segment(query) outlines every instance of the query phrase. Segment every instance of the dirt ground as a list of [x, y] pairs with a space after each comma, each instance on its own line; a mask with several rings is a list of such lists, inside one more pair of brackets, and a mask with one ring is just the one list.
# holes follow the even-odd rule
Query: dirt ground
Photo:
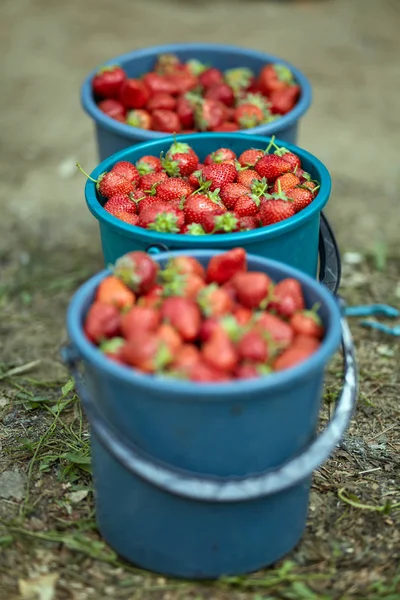
[[[335, 229], [345, 261], [342, 294], [349, 304], [382, 302], [400, 306], [399, 210], [396, 204], [400, 178], [397, 159], [400, 118], [398, 107], [400, 4], [395, 0], [226, 1], [200, 2], [105, 0], [61, 3], [48, 0], [3, 0], [0, 6], [0, 45], [4, 64], [0, 100], [0, 424], [0, 600], [114, 600], [277, 599], [298, 600], [399, 600], [400, 592], [399, 346], [396, 339], [360, 327], [356, 318], [350, 321], [358, 352], [361, 388], [357, 411], [347, 436], [332, 458], [315, 473], [307, 531], [300, 545], [281, 563], [254, 575], [210, 584], [178, 582], [144, 572], [120, 561], [96, 533], [87, 426], [70, 380], [59, 359], [59, 346], [65, 341], [64, 316], [70, 296], [80, 283], [103, 266], [97, 229], [83, 202], [83, 177], [74, 169], [77, 158], [89, 171], [97, 164], [92, 125], [79, 106], [79, 85], [88, 71], [109, 57], [143, 46], [178, 41], [222, 41], [265, 50], [294, 62], [309, 76], [314, 87], [314, 104], [302, 124], [300, 144], [321, 157], [332, 173], [334, 189], [327, 213]], [[321, 420], [325, 423], [340, 385], [339, 357], [330, 368]]]

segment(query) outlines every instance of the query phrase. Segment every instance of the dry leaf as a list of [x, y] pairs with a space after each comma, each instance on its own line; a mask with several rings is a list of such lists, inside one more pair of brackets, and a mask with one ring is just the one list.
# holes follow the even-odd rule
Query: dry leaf
[[88, 490], [78, 490], [80, 491], [75, 491], [68, 494], [68, 497], [71, 503], [76, 504], [80, 502], [87, 497], [88, 493]]
[[57, 573], [42, 575], [26, 580], [20, 579], [18, 583], [19, 585], [19, 592], [24, 600], [53, 600], [55, 596], [55, 586], [59, 576]]

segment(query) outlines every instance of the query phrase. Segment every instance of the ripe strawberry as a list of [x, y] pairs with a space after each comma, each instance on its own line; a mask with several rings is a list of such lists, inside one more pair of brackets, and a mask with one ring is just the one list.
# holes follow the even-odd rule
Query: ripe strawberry
[[265, 177], [269, 182], [275, 181], [278, 177], [284, 174], [289, 172], [291, 169], [290, 163], [289, 163], [282, 158], [276, 155], [272, 154], [266, 154], [256, 162], [255, 169], [261, 177]]
[[96, 344], [101, 342], [102, 340], [112, 338], [118, 336], [120, 331], [120, 313], [116, 306], [112, 305], [112, 304], [95, 301], [90, 307], [85, 319], [84, 330], [85, 334], [89, 340]]
[[224, 83], [224, 78], [222, 72], [216, 68], [212, 67], [205, 70], [200, 74], [198, 78], [200, 85], [206, 88], [210, 88], [215, 85]]
[[221, 199], [225, 205], [229, 210], [233, 209], [237, 200], [241, 197], [249, 193], [249, 189], [245, 186], [238, 183], [228, 183], [222, 187], [220, 191], [220, 195]]
[[285, 278], [274, 286], [273, 299], [268, 308], [271, 309], [276, 310], [278, 314], [289, 319], [295, 312], [304, 310], [304, 299], [301, 285], [295, 278]]
[[236, 160], [236, 155], [234, 151], [229, 148], [220, 148], [215, 151], [207, 155], [204, 161], [204, 165], [209, 165], [215, 163], [219, 164], [228, 161], [232, 160]]
[[220, 371], [212, 367], [203, 361], [200, 361], [195, 364], [189, 369], [189, 379], [198, 383], [218, 383], [226, 381], [230, 379], [227, 374]]
[[231, 313], [233, 306], [233, 302], [227, 291], [219, 287], [214, 283], [213, 283], [202, 288], [197, 296], [197, 300], [203, 314], [207, 317], [219, 317]]
[[270, 225], [289, 218], [295, 214], [295, 210], [292, 202], [279, 199], [272, 199], [268, 200], [261, 205], [259, 213], [262, 224], [264, 226]]
[[182, 72], [170, 74], [166, 76], [166, 79], [170, 81], [174, 85], [175, 85], [178, 91], [178, 94], [185, 94], [189, 92], [198, 86], [198, 81], [196, 77], [188, 71], [182, 71]]
[[180, 96], [177, 100], [176, 108], [176, 112], [180, 120], [181, 124], [184, 129], [189, 129], [193, 128], [195, 120], [194, 113], [194, 108], [190, 101], [184, 96]]
[[126, 75], [123, 69], [117, 65], [109, 65], [111, 66], [106, 66], [100, 69], [94, 77], [92, 81], [92, 89], [95, 96], [99, 98], [113, 99], [117, 99], [119, 96], [121, 88], [126, 79]]
[[166, 298], [162, 305], [160, 313], [162, 319], [171, 324], [178, 332], [184, 341], [191, 342], [195, 340], [199, 334], [201, 322], [201, 313], [196, 303], [192, 299], [177, 296]]
[[314, 349], [310, 347], [303, 347], [295, 345], [288, 348], [274, 360], [273, 367], [274, 371], [281, 371], [290, 368], [294, 367], [308, 358], [314, 353]]
[[273, 193], [279, 193], [282, 191], [286, 192], [286, 191], [299, 185], [300, 181], [298, 177], [292, 173], [286, 173], [276, 179], [273, 189]]
[[137, 207], [138, 213], [140, 214], [144, 211], [149, 207], [160, 203], [160, 199], [155, 195], [144, 195], [144, 197], [138, 202]]
[[119, 193], [112, 196], [108, 199], [104, 205], [104, 209], [111, 214], [116, 215], [116, 213], [123, 212], [134, 214], [137, 212], [137, 206], [136, 202], [132, 198], [133, 194], [131, 196], [124, 194]]
[[234, 121], [238, 124], [240, 128], [245, 129], [252, 128], [257, 126], [261, 124], [265, 119], [265, 115], [261, 108], [249, 103], [245, 104], [242, 104], [236, 108], [235, 112]]
[[206, 342], [211, 336], [214, 331], [221, 326], [218, 318], [214, 317], [206, 318], [202, 321], [200, 328], [199, 335], [200, 342]]
[[152, 95], [159, 93], [165, 93], [173, 96], [178, 94], [178, 89], [175, 83], [162, 75], [153, 72], [151, 73], [146, 73], [143, 77], [143, 81], [147, 87], [150, 91]]
[[140, 175], [137, 169], [134, 164], [133, 164], [128, 161], [121, 161], [112, 166], [111, 172], [116, 173], [124, 177], [136, 185], [140, 179]]
[[193, 150], [188, 144], [178, 142], [174, 142], [166, 153], [166, 158], [162, 160], [164, 170], [172, 177], [186, 177], [192, 174], [197, 168], [199, 161], [198, 157]]
[[238, 223], [239, 231], [245, 231], [252, 230], [256, 229], [260, 227], [260, 220], [258, 217], [254, 216], [244, 216], [238, 218]]
[[197, 103], [194, 113], [195, 115], [195, 126], [201, 131], [205, 131], [220, 126], [226, 119], [226, 109], [225, 105], [218, 101], [210, 99], [204, 99]]
[[167, 347], [171, 354], [171, 361], [173, 358], [182, 346], [183, 345], [183, 341], [181, 337], [175, 328], [171, 325], [167, 323], [163, 323], [158, 329], [157, 333], [161, 340], [164, 341]]
[[299, 157], [295, 154], [283, 147], [277, 147], [276, 145], [275, 155], [279, 156], [288, 162], [289, 162], [292, 168], [291, 169], [298, 177], [297, 169], [301, 168], [301, 161]]
[[224, 83], [217, 83], [208, 88], [205, 93], [205, 98], [218, 101], [231, 108], [234, 105], [235, 99], [234, 93], [231, 87]]
[[117, 259], [113, 268], [114, 275], [121, 279], [129, 288], [139, 295], [147, 293], [155, 284], [159, 268], [158, 264], [154, 262], [146, 252], [138, 251], [133, 251]]
[[235, 93], [239, 93], [247, 90], [252, 85], [254, 78], [254, 74], [250, 69], [243, 67], [233, 68], [225, 71], [224, 76], [225, 80], [229, 86], [231, 86]]
[[237, 182], [244, 186], [248, 188], [252, 187], [255, 181], [259, 181], [262, 179], [260, 175], [255, 170], [251, 169], [246, 169], [244, 170], [239, 170], [237, 174]]
[[168, 175], [163, 171], [159, 171], [157, 172], [149, 173], [142, 176], [140, 180], [138, 185], [139, 189], [151, 195], [155, 195], [158, 185], [168, 180]]
[[137, 79], [126, 79], [123, 83], [120, 89], [120, 100], [125, 107], [132, 109], [140, 109], [144, 107], [149, 99], [150, 95], [150, 91], [144, 81]]
[[272, 283], [270, 278], [266, 274], [259, 272], [238, 272], [232, 280], [237, 296], [238, 301], [246, 308], [255, 309], [259, 307], [260, 303], [266, 300], [271, 289]]
[[96, 296], [96, 300], [105, 304], [110, 304], [117, 307], [120, 310], [132, 307], [136, 299], [135, 295], [120, 279], [112, 275], [102, 280], [97, 289]]
[[301, 334], [295, 336], [291, 347], [297, 346], [295, 347], [307, 348], [313, 350], [314, 352], [319, 348], [320, 344], [320, 340], [315, 337]]
[[204, 344], [201, 350], [201, 353], [206, 363], [212, 367], [224, 372], [231, 372], [237, 364], [238, 360], [238, 355], [234, 345], [225, 331], [221, 328], [216, 328], [209, 338]]
[[153, 111], [152, 116], [152, 126], [155, 131], [163, 132], [168, 133], [178, 133], [181, 129], [181, 124], [178, 115], [174, 112], [170, 110], [163, 110], [159, 109]]
[[227, 121], [219, 125], [211, 128], [212, 133], [213, 132], [232, 132], [237, 131], [240, 129], [237, 123]]
[[126, 342], [123, 338], [115, 337], [108, 340], [104, 341], [100, 344], [99, 348], [107, 358], [121, 364], [124, 364], [123, 355], [123, 349]]
[[253, 329], [243, 335], [238, 344], [237, 349], [240, 359], [245, 360], [253, 361], [257, 363], [263, 363], [267, 361], [269, 357], [269, 351], [267, 343], [260, 331]]
[[293, 85], [282, 90], [278, 90], [271, 93], [269, 97], [270, 103], [270, 107], [271, 113], [284, 115], [293, 109], [296, 104], [300, 94], [301, 88], [297, 85]]
[[293, 187], [292, 189], [288, 189], [286, 192], [287, 197], [292, 201], [295, 213], [299, 212], [305, 208], [313, 201], [314, 197], [313, 193], [309, 190], [304, 188], [298, 187]]
[[203, 178], [207, 181], [211, 181], [209, 189], [214, 192], [217, 188], [222, 189], [225, 185], [229, 183], [233, 183], [236, 179], [237, 175], [237, 170], [232, 164], [228, 163], [223, 163], [219, 164], [214, 164], [206, 165], [203, 169], [202, 174]]
[[141, 227], [155, 231], [167, 233], [179, 233], [180, 230], [184, 223], [184, 216], [182, 211], [170, 205], [170, 203], [161, 201], [153, 204], [140, 211], [138, 223]]
[[319, 186], [317, 186], [315, 182], [311, 181], [306, 181], [301, 184], [303, 188], [309, 189], [312, 193], [314, 198], [316, 196], [318, 192]]
[[199, 276], [203, 279], [205, 279], [206, 272], [205, 269], [198, 260], [190, 256], [177, 256], [172, 258], [168, 261], [166, 269], [171, 269], [175, 270], [178, 274], [194, 274]]
[[136, 163], [136, 167], [138, 170], [140, 175], [143, 176], [143, 175], [162, 171], [162, 164], [160, 159], [153, 156], [147, 155], [140, 158]]
[[120, 220], [128, 224], [133, 225], [138, 225], [139, 218], [137, 214], [125, 211], [119, 211], [112, 215], [114, 216]]
[[159, 312], [157, 309], [151, 307], [139, 305], [135, 305], [125, 314], [121, 318], [121, 332], [126, 340], [139, 339], [143, 333], [155, 332], [158, 328], [161, 320]]
[[179, 349], [175, 355], [172, 365], [173, 368], [179, 370], [183, 370], [183, 372], [188, 372], [190, 368], [197, 364], [200, 360], [201, 357], [199, 349], [193, 344], [183, 344]]
[[233, 276], [240, 272], [246, 271], [247, 267], [246, 251], [242, 248], [235, 248], [223, 253], [214, 255], [210, 260], [206, 272], [206, 279], [208, 283], [216, 283], [221, 285], [232, 279]]
[[134, 110], [130, 110], [127, 115], [126, 121], [128, 125], [138, 128], [148, 130], [152, 129], [152, 117], [148, 111], [143, 109], [136, 109]]
[[107, 99], [99, 102], [98, 107], [104, 113], [112, 118], [125, 121], [126, 112], [125, 108], [121, 102], [115, 99]]
[[241, 217], [248, 216], [254, 216], [259, 212], [260, 201], [259, 197], [253, 194], [249, 194], [247, 193], [239, 198], [236, 202], [234, 208], [235, 214]]
[[322, 339], [324, 332], [324, 328], [322, 324], [321, 320], [317, 313], [313, 310], [304, 311], [295, 313], [290, 320], [290, 324], [293, 330], [297, 335], [301, 334], [315, 337], [318, 339]]
[[124, 347], [122, 352], [124, 361], [146, 373], [153, 373], [163, 370], [166, 366], [172, 362], [173, 355], [164, 340], [156, 333], [145, 333], [140, 338], [140, 343], [135, 339], [127, 342]]
[[110, 171], [99, 176], [96, 185], [97, 190], [103, 197], [108, 198], [117, 194], [123, 194], [128, 195], [134, 191], [136, 184], [134, 184], [123, 176], [117, 173]]
[[186, 224], [195, 223], [202, 225], [205, 213], [218, 214], [222, 214], [227, 211], [221, 202], [219, 197], [215, 192], [206, 194], [198, 193], [191, 194], [186, 200], [183, 208], [185, 216]]
[[263, 331], [267, 333], [273, 342], [278, 343], [279, 346], [284, 347], [289, 345], [293, 342], [294, 334], [292, 327], [282, 319], [272, 314], [263, 311], [257, 320], [257, 327], [260, 327]]
[[162, 286], [158, 284], [152, 287], [150, 291], [140, 297], [138, 301], [138, 305], [145, 307], [153, 308], [157, 308], [161, 305], [162, 299], [163, 290]]
[[174, 199], [179, 198], [177, 199], [185, 198], [191, 194], [193, 190], [191, 186], [188, 182], [183, 179], [176, 177], [170, 177], [165, 181], [161, 182], [157, 187], [157, 196], [163, 201], [167, 202]]
[[169, 272], [166, 268], [161, 274], [164, 281], [163, 293], [165, 297], [172, 296], [180, 296], [194, 300], [205, 285], [204, 279], [195, 273], [186, 273], [180, 274], [174, 269]]
[[251, 148], [242, 152], [238, 159], [239, 162], [242, 167], [251, 167], [253, 168], [260, 158], [261, 158], [266, 154], [262, 150], [258, 149]]
[[290, 70], [283, 65], [277, 64], [268, 64], [262, 68], [258, 78], [258, 85], [260, 90], [264, 95], [269, 96], [273, 91], [285, 89], [293, 82], [293, 76]]
[[202, 226], [206, 234], [213, 234], [234, 232], [238, 231], [238, 219], [232, 212], [226, 211], [222, 214], [218, 214], [220, 212], [204, 213], [202, 220]]
[[151, 96], [147, 102], [146, 109], [151, 112], [155, 110], [161, 109], [170, 110], [174, 111], [176, 107], [176, 99], [170, 94], [163, 92], [158, 92]]

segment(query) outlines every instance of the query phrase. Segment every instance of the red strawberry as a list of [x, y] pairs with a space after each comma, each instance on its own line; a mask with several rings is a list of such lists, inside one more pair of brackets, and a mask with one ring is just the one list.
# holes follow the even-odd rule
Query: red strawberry
[[209, 165], [214, 163], [219, 164], [228, 161], [232, 160], [236, 160], [236, 155], [234, 151], [229, 148], [220, 148], [215, 151], [207, 155], [204, 161], [204, 165]]
[[205, 279], [206, 272], [205, 269], [198, 260], [190, 256], [177, 256], [170, 259], [166, 268], [173, 269], [180, 274], [194, 274], [199, 276], [203, 279]]
[[126, 79], [126, 75], [123, 69], [117, 65], [112, 65], [101, 68], [94, 77], [92, 81], [92, 89], [95, 96], [99, 98], [113, 99], [117, 99], [119, 96], [121, 88]]
[[297, 176], [292, 173], [286, 173], [276, 179], [273, 189], [273, 193], [279, 193], [282, 191], [286, 192], [286, 191], [296, 187], [300, 184], [300, 180]]
[[204, 165], [200, 163], [197, 166], [195, 171], [188, 177], [188, 181], [190, 184], [194, 189], [198, 189], [201, 185], [202, 171], [204, 167]]
[[228, 375], [214, 368], [202, 361], [199, 361], [190, 368], [189, 373], [189, 379], [198, 383], [218, 383], [230, 380], [229, 379]]
[[163, 320], [165, 320], [173, 326], [178, 332], [184, 341], [191, 342], [195, 340], [199, 334], [201, 321], [201, 313], [196, 303], [192, 299], [177, 296], [167, 298], [163, 303], [160, 313]]
[[138, 187], [147, 193], [152, 193], [154, 196], [155, 191], [159, 184], [168, 180], [168, 175], [163, 171], [156, 171], [158, 172], [153, 172], [143, 175], [142, 176], [139, 182]]
[[279, 371], [294, 367], [308, 358], [313, 354], [315, 350], [310, 347], [304, 347], [295, 345], [285, 350], [282, 354], [275, 359], [273, 366], [274, 371]]
[[183, 345], [183, 341], [176, 329], [167, 323], [163, 323], [159, 328], [157, 332], [158, 336], [164, 341], [167, 347], [171, 354], [173, 361], [173, 358], [182, 346]]
[[173, 356], [167, 345], [160, 335], [156, 333], [145, 333], [140, 338], [140, 343], [135, 339], [127, 342], [123, 349], [123, 358], [125, 362], [137, 368], [146, 373], [153, 373], [163, 370], [166, 366], [172, 362]]
[[190, 368], [199, 363], [201, 357], [199, 349], [193, 344], [183, 344], [179, 349], [174, 357], [172, 365], [173, 369], [181, 370], [184, 372], [189, 372]]
[[265, 177], [269, 182], [275, 181], [278, 177], [284, 174], [289, 172], [291, 169], [290, 163], [289, 163], [282, 158], [276, 155], [272, 154], [266, 154], [256, 162], [255, 169], [261, 177]]
[[180, 120], [182, 127], [186, 129], [191, 129], [194, 125], [194, 109], [190, 101], [184, 96], [180, 96], [177, 100], [176, 108], [176, 112]]
[[272, 341], [279, 344], [281, 346], [287, 346], [292, 343], [294, 336], [294, 332], [290, 325], [275, 315], [265, 312], [263, 312], [257, 320], [257, 326], [261, 328], [270, 336]]
[[198, 82], [197, 78], [188, 71], [183, 71], [179, 73], [174, 73], [166, 76], [166, 79], [176, 86], [178, 94], [184, 94], [191, 91], [198, 86]]
[[263, 67], [259, 75], [258, 84], [260, 91], [265, 95], [269, 96], [273, 91], [287, 88], [293, 81], [293, 76], [289, 68], [279, 64], [268, 64]]
[[199, 335], [199, 339], [203, 342], [207, 341], [213, 333], [217, 328], [221, 327], [220, 323], [218, 319], [214, 317], [210, 317], [203, 320], [200, 327]]
[[85, 319], [84, 331], [88, 339], [94, 343], [98, 343], [105, 339], [115, 337], [119, 335], [120, 327], [120, 313], [116, 306], [112, 305], [112, 304], [95, 301], [90, 307]]
[[259, 210], [260, 203], [260, 199], [255, 194], [247, 194], [242, 196], [237, 200], [235, 204], [234, 209], [235, 214], [241, 217], [246, 216], [253, 216], [257, 214]]
[[234, 345], [225, 331], [221, 328], [216, 328], [209, 338], [204, 344], [201, 350], [201, 353], [206, 363], [212, 367], [224, 372], [231, 372], [237, 364], [238, 360], [238, 355]]
[[293, 339], [292, 347], [297, 346], [295, 347], [308, 348], [312, 350], [315, 351], [319, 348], [320, 344], [320, 340], [315, 337], [301, 334], [295, 336], [294, 341]]
[[139, 218], [137, 214], [125, 211], [119, 211], [112, 215], [119, 219], [128, 224], [133, 225], [138, 225]]
[[204, 214], [202, 220], [202, 226], [206, 234], [212, 234], [235, 232], [238, 231], [238, 219], [232, 212], [226, 211], [222, 214], [219, 214], [219, 212], [207, 213]]
[[223, 73], [217, 68], [212, 67], [205, 70], [199, 75], [198, 79], [200, 84], [205, 88], [210, 88], [215, 85], [224, 83]]
[[118, 337], [114, 337], [101, 343], [99, 348], [107, 358], [116, 362], [123, 364], [123, 349], [125, 345], [126, 341], [122, 338]]
[[155, 285], [150, 291], [140, 297], [138, 301], [138, 305], [145, 307], [153, 308], [157, 308], [161, 305], [162, 299], [163, 289], [161, 285]]
[[238, 218], [238, 223], [239, 231], [245, 231], [257, 229], [260, 225], [260, 219], [255, 216], [244, 216]]
[[205, 99], [200, 101], [199, 101], [195, 107], [195, 124], [199, 130], [204, 131], [215, 128], [223, 123], [226, 119], [226, 108], [224, 104], [215, 100], [209, 99]]
[[164, 76], [154, 72], [152, 73], [147, 73], [143, 76], [143, 80], [147, 87], [150, 91], [152, 95], [159, 93], [165, 93], [171, 95], [177, 95], [178, 89], [175, 83]]
[[273, 300], [269, 306], [269, 309], [275, 309], [282, 317], [290, 318], [295, 312], [304, 310], [304, 299], [301, 285], [295, 278], [286, 278], [275, 285], [273, 296]]
[[224, 185], [220, 191], [220, 196], [223, 202], [228, 209], [231, 210], [234, 208], [236, 202], [240, 197], [245, 195], [249, 193], [249, 189], [245, 186], [238, 183], [229, 183]]
[[163, 92], [158, 92], [150, 97], [146, 105], [146, 109], [151, 112], [158, 109], [175, 110], [176, 106], [176, 99], [170, 94]]
[[136, 185], [140, 179], [140, 175], [137, 169], [134, 164], [133, 164], [128, 161], [121, 161], [112, 166], [111, 172], [116, 173], [124, 177]]
[[293, 85], [282, 90], [278, 90], [271, 93], [269, 97], [270, 103], [270, 107], [271, 113], [276, 114], [286, 114], [293, 109], [296, 104], [300, 94], [301, 88], [297, 85]]
[[107, 99], [99, 102], [98, 107], [100, 110], [112, 118], [117, 119], [121, 119], [125, 121], [126, 112], [125, 108], [121, 102], [115, 99]]
[[154, 110], [152, 114], [152, 118], [153, 130], [168, 133], [175, 133], [181, 131], [181, 124], [178, 115], [174, 112], [170, 110]]
[[270, 225], [289, 218], [295, 214], [295, 210], [292, 202], [279, 199], [272, 199], [268, 200], [261, 205], [259, 213], [262, 224], [264, 226]]
[[303, 188], [299, 187], [293, 187], [292, 189], [288, 189], [286, 192], [287, 197], [292, 201], [295, 213], [299, 212], [305, 208], [313, 201], [314, 197], [313, 193], [308, 189]]
[[[234, 315], [236, 320], [240, 327], [241, 326], [246, 325], [251, 319], [253, 314], [251, 310], [246, 308], [239, 305], [235, 308], [234, 313]], [[235, 295], [236, 297], [236, 292]]]
[[246, 104], [242, 104], [236, 108], [235, 112], [234, 119], [240, 128], [245, 129], [252, 128], [257, 126], [261, 124], [265, 119], [265, 115], [262, 109], [253, 104], [247, 103]]
[[110, 197], [104, 205], [104, 209], [108, 212], [115, 215], [116, 213], [123, 212], [131, 213], [133, 214], [137, 212], [137, 206], [136, 202], [131, 199], [128, 195], [119, 193]]
[[237, 182], [244, 186], [248, 188], [252, 187], [255, 181], [259, 181], [262, 179], [261, 177], [255, 170], [251, 169], [246, 169], [244, 170], [239, 170], [237, 174]]
[[238, 127], [237, 123], [227, 121], [219, 125], [211, 128], [211, 131], [216, 132], [229, 132], [238, 131], [239, 129], [239, 125]]
[[236, 93], [239, 94], [247, 90], [253, 84], [254, 76], [253, 72], [249, 68], [243, 67], [227, 69], [224, 74], [225, 81], [229, 84]]
[[203, 313], [207, 317], [219, 317], [231, 313], [233, 306], [233, 302], [227, 291], [219, 287], [214, 283], [202, 288], [199, 293], [197, 299], [199, 305]]
[[193, 190], [191, 186], [188, 182], [183, 179], [176, 177], [172, 177], [162, 182], [157, 186], [157, 196], [163, 201], [169, 201], [178, 198], [185, 198], [191, 194]]
[[146, 252], [138, 251], [133, 251], [117, 259], [113, 270], [114, 274], [119, 278], [131, 289], [136, 293], [140, 295], [148, 292], [155, 284], [159, 268], [158, 264], [154, 262]]
[[312, 181], [306, 181], [302, 183], [302, 187], [308, 189], [312, 192], [314, 198], [317, 195], [319, 187]]
[[116, 194], [123, 194], [127, 195], [134, 191], [135, 185], [130, 181], [118, 173], [113, 173], [111, 170], [110, 172], [104, 173], [97, 179], [96, 187], [99, 192], [103, 197], [108, 198]]
[[194, 223], [202, 224], [205, 213], [218, 214], [223, 214], [227, 210], [222, 204], [219, 198], [215, 193], [207, 194], [196, 193], [189, 196], [185, 201], [184, 208], [185, 220], [187, 224]]
[[235, 99], [234, 93], [231, 87], [224, 83], [218, 83], [213, 85], [206, 90], [205, 97], [207, 99], [215, 100], [221, 102], [226, 106], [231, 107], [234, 105]]
[[272, 284], [271, 279], [266, 274], [259, 272], [240, 272], [236, 274], [232, 280], [233, 285], [234, 285], [238, 300], [244, 307], [252, 309], [257, 309], [260, 305], [261, 302], [266, 300], [270, 291]]
[[143, 333], [154, 332], [157, 330], [160, 324], [160, 316], [159, 311], [151, 307], [137, 305], [133, 307], [125, 314], [121, 318], [121, 331], [124, 337], [128, 340], [135, 339], [139, 339]]
[[269, 352], [267, 343], [260, 331], [254, 329], [244, 334], [238, 343], [237, 348], [240, 359], [263, 363], [267, 361], [269, 357]]
[[141, 109], [130, 110], [126, 119], [127, 124], [133, 127], [148, 130], [152, 129], [152, 118], [150, 114], [147, 110]]
[[244, 249], [238, 247], [221, 254], [217, 254], [210, 259], [207, 269], [206, 274], [207, 281], [210, 283], [214, 282], [221, 285], [232, 279], [232, 277], [238, 273], [247, 271], [247, 264], [246, 253]]
[[123, 83], [120, 89], [120, 99], [123, 105], [128, 108], [135, 109], [140, 109], [144, 107], [149, 99], [150, 95], [150, 92], [146, 84], [142, 80], [138, 79], [126, 79]]
[[324, 332], [324, 328], [322, 324], [321, 320], [316, 312], [312, 310], [307, 310], [309, 311], [304, 311], [295, 313], [290, 320], [290, 324], [294, 332], [298, 335], [302, 334], [303, 335], [312, 336], [318, 339], [322, 339]]
[[161, 201], [153, 204], [140, 211], [138, 225], [144, 228], [160, 232], [169, 233], [179, 233], [180, 230], [184, 223], [184, 216], [182, 211], [170, 205], [170, 203]]
[[207, 181], [211, 181], [210, 188], [211, 191], [215, 191], [217, 188], [222, 189], [225, 185], [229, 183], [233, 183], [236, 179], [237, 175], [237, 170], [232, 164], [224, 162], [226, 163], [206, 165], [203, 169], [202, 174], [203, 178]]
[[187, 144], [179, 142], [174, 142], [166, 153], [166, 157], [162, 162], [165, 171], [172, 177], [186, 177], [192, 174], [197, 168], [199, 161], [198, 157], [190, 146]]
[[162, 164], [160, 159], [156, 157], [148, 155], [142, 157], [136, 162], [136, 166], [141, 176], [151, 173], [156, 172], [162, 172]]
[[180, 274], [173, 268], [171, 272], [166, 269], [161, 274], [164, 280], [164, 291], [163, 289], [164, 296], [180, 296], [194, 300], [205, 285], [204, 279], [195, 273], [188, 273]]
[[102, 303], [115, 305], [120, 310], [132, 307], [136, 299], [135, 295], [122, 281], [115, 276], [111, 275], [102, 280], [97, 289], [96, 296], [96, 300]]
[[258, 160], [266, 154], [262, 150], [258, 149], [250, 148], [252, 149], [245, 150], [238, 158], [239, 163], [243, 167], [254, 167]]
[[140, 214], [144, 211], [149, 207], [160, 203], [160, 199], [155, 195], [146, 195], [138, 202], [137, 207], [138, 213]]
[[278, 156], [279, 156], [288, 162], [289, 162], [292, 168], [291, 169], [298, 177], [297, 169], [301, 168], [301, 161], [299, 157], [295, 154], [283, 147], [275, 147], [277, 148], [274, 153]]

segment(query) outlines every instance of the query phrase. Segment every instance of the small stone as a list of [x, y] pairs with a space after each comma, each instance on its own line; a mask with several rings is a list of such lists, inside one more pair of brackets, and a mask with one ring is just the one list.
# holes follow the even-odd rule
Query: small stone
[[25, 477], [20, 471], [14, 470], [16, 471], [4, 471], [0, 476], [0, 497], [6, 499], [13, 498], [16, 500], [22, 500], [24, 496], [25, 490]]
[[345, 264], [352, 265], [357, 265], [362, 263], [364, 258], [362, 254], [355, 252], [345, 252], [343, 255], [343, 261]]

